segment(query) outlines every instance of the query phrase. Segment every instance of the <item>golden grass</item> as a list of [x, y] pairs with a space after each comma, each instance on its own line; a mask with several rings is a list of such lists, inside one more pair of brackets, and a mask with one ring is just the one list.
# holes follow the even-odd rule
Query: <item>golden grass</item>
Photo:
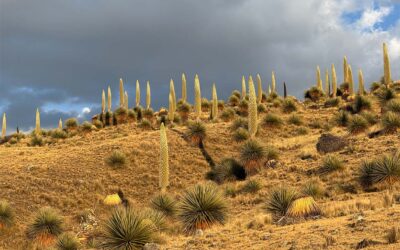
[[117, 194], [110, 194], [112, 195], [107, 195], [103, 201], [104, 204], [108, 206], [115, 206], [121, 204], [122, 201], [119, 195]]
[[289, 208], [287, 212], [287, 215], [291, 217], [295, 217], [302, 218], [314, 215], [318, 215], [320, 212], [320, 210], [318, 206], [313, 197], [304, 197], [294, 200], [293, 202]]

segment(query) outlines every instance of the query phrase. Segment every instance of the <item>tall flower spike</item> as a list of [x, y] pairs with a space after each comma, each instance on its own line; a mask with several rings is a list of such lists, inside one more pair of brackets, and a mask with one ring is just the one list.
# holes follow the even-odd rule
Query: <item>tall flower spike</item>
[[344, 83], [348, 83], [349, 82], [348, 75], [348, 67], [347, 58], [348, 57], [344, 56], [343, 63], [343, 71], [344, 77], [343, 81]]
[[242, 93], [241, 98], [244, 99], [245, 99], [246, 93], [247, 92], [246, 87], [246, 83], [245, 78], [246, 77], [242, 76]]
[[151, 105], [151, 92], [150, 85], [149, 81], [147, 81], [146, 94], [146, 108], [149, 109]]
[[215, 120], [218, 116], [218, 99], [216, 87], [215, 83], [214, 82], [212, 89], [212, 113], [211, 118]]
[[348, 65], [348, 71], [347, 71], [349, 87], [349, 94], [351, 97], [354, 93], [354, 84], [352, 70], [350, 65]]
[[138, 79], [136, 82], [136, 104], [135, 102], [137, 108], [138, 107], [140, 106], [140, 85]]
[[259, 74], [257, 74], [257, 103], [260, 104], [262, 100], [262, 83], [261, 78]]
[[124, 100], [125, 95], [124, 86], [122, 78], [120, 78], [119, 86], [120, 96], [120, 107], [125, 107]]
[[384, 69], [384, 77], [385, 85], [388, 85], [391, 81], [391, 75], [390, 62], [389, 58], [388, 51], [386, 43], [383, 43], [383, 51]]
[[109, 85], [108, 87], [108, 98], [107, 102], [108, 106], [108, 112], [111, 112], [112, 106], [112, 95], [111, 90]]
[[58, 129], [62, 130], [63, 126], [62, 120], [60, 117], [58, 125]]
[[128, 94], [125, 90], [124, 99], [124, 105], [125, 109], [129, 109], [129, 99]]
[[201, 115], [201, 91], [199, 78], [197, 74], [195, 76], [195, 114], [197, 119], [199, 120]]
[[2, 125], [2, 131], [1, 138], [4, 139], [6, 135], [6, 113], [3, 114]]
[[159, 186], [161, 190], [161, 192], [165, 192], [167, 188], [169, 185], [169, 159], [168, 144], [166, 130], [164, 124], [165, 123], [161, 123], [160, 130], [160, 158], [159, 179]]
[[332, 96], [335, 97], [336, 97], [337, 93], [337, 79], [336, 72], [334, 64], [331, 65], [332, 77]]
[[275, 93], [276, 91], [276, 84], [275, 75], [274, 71], [272, 71], [272, 75], [271, 78], [272, 82], [271, 85], [271, 89], [272, 93]]
[[251, 75], [249, 78], [249, 108], [248, 123], [249, 133], [251, 137], [254, 137], [256, 135], [258, 126], [257, 104], [255, 89], [253, 81]]
[[102, 109], [102, 114], [106, 113], [105, 112], [105, 110], [106, 106], [105, 108], [106, 103], [104, 102], [106, 102], [105, 97], [105, 92], [103, 89], [102, 94], [102, 105], [101, 103], [102, 107], [101, 105]]
[[176, 109], [176, 97], [174, 85], [173, 79], [171, 79], [170, 82], [170, 92], [172, 97], [173, 103], [173, 108], [175, 112]]
[[317, 66], [316, 74], [317, 82], [316, 84], [318, 89], [322, 91], [323, 91], [322, 84], [322, 82], [320, 70], [319, 66]]
[[268, 93], [270, 96], [271, 92], [271, 86], [269, 84], [268, 89]]
[[182, 101], [185, 103], [187, 100], [187, 93], [186, 78], [185, 74], [183, 72], [182, 77]]
[[287, 87], [285, 82], [283, 83], [284, 89], [284, 99], [288, 98], [287, 97]]
[[41, 134], [40, 117], [40, 114], [39, 109], [37, 109], [36, 114], [36, 121], [35, 134], [38, 136], [42, 135]]
[[330, 89], [329, 76], [329, 72], [330, 71], [326, 70], [325, 75], [325, 93], [329, 98], [330, 94]]
[[169, 119], [171, 123], [173, 123], [175, 112], [173, 100], [172, 94], [170, 92], [169, 94], [169, 103], [168, 118]]
[[364, 89], [364, 82], [362, 70], [360, 69], [358, 73], [359, 87], [359, 95], [364, 95], [365, 90]]

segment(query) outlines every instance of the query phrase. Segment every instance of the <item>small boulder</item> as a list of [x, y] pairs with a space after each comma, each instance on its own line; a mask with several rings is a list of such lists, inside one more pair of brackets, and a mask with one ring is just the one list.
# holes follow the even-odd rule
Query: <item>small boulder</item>
[[331, 134], [327, 133], [326, 134], [322, 134], [318, 141], [316, 145], [317, 151], [320, 153], [326, 153], [338, 151], [342, 150], [342, 149], [348, 145], [348, 144], [347, 140], [341, 137], [335, 136]]
[[143, 248], [143, 250], [160, 250], [161, 248], [159, 244], [153, 243], [146, 243]]

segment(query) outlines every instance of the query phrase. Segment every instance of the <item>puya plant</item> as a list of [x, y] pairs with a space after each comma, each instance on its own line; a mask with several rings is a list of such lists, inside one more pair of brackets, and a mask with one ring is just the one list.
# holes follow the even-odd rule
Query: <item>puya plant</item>
[[255, 137], [256, 133], [257, 133], [258, 125], [257, 105], [256, 95], [255, 90], [254, 84], [251, 75], [249, 78], [249, 108], [248, 125], [249, 133], [251, 137]]
[[168, 144], [166, 130], [164, 124], [165, 123], [161, 123], [160, 130], [160, 157], [159, 178], [159, 186], [161, 190], [161, 192], [165, 192], [167, 188], [169, 185], [169, 161]]

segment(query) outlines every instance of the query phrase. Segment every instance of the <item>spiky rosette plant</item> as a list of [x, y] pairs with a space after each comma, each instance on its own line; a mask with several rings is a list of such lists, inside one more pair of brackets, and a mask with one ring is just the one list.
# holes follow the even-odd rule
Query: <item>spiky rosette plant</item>
[[230, 96], [228, 101], [231, 106], [238, 106], [240, 102], [240, 98], [235, 95], [232, 95]]
[[120, 207], [113, 210], [109, 219], [105, 223], [103, 227], [101, 240], [102, 239], [101, 245], [102, 249], [112, 250], [117, 249], [121, 249], [121, 247], [124, 249], [141, 249], [146, 243], [153, 242], [155, 237], [155, 228], [151, 220], [145, 218], [131, 208], [124, 208]]
[[212, 91], [212, 105], [211, 114], [211, 118], [215, 120], [218, 116], [218, 99], [216, 87], [214, 82], [213, 86]]
[[80, 246], [79, 240], [78, 239], [74, 234], [70, 233], [64, 233], [60, 235], [57, 241], [56, 246], [58, 250], [78, 250]]
[[183, 103], [179, 105], [178, 104], [177, 111], [183, 122], [186, 122], [188, 120], [190, 111], [191, 110], [191, 106], [186, 102], [184, 103]]
[[283, 120], [277, 115], [273, 113], [269, 113], [264, 117], [262, 125], [265, 127], [270, 128], [280, 128], [283, 124]]
[[4, 228], [12, 225], [14, 221], [14, 213], [11, 207], [8, 202], [4, 200], [0, 200], [0, 231]]
[[6, 124], [7, 126], [6, 119], [6, 113], [3, 114], [2, 125], [2, 129], [1, 138], [4, 139], [6, 135]]
[[338, 114], [335, 115], [334, 119], [336, 123], [340, 126], [344, 126], [343, 127], [347, 126], [351, 118], [350, 113], [344, 110], [340, 110]]
[[162, 212], [164, 215], [172, 217], [176, 215], [177, 209], [177, 203], [175, 199], [171, 196], [166, 193], [161, 193], [152, 198], [151, 203], [151, 207], [156, 210]]
[[358, 115], [355, 115], [350, 119], [348, 124], [347, 127], [348, 131], [352, 134], [358, 134], [363, 132], [367, 130], [369, 125], [368, 121], [363, 117], [362, 116], [357, 114]]
[[182, 73], [182, 79], [181, 77], [182, 81], [182, 101], [185, 103], [187, 100], [187, 88], [186, 77], [184, 73]]
[[33, 223], [29, 225], [27, 231], [27, 235], [29, 239], [34, 240], [44, 247], [48, 247], [52, 245], [56, 240], [57, 236], [61, 234], [63, 230], [62, 226], [63, 224], [63, 220], [61, 216], [57, 212], [51, 208], [46, 207], [39, 210], [35, 216]]
[[291, 98], [287, 98], [283, 100], [282, 105], [282, 111], [285, 113], [291, 113], [297, 111], [297, 106], [295, 100]]
[[222, 194], [215, 185], [207, 184], [197, 185], [189, 189], [182, 195], [181, 200], [178, 206], [178, 217], [183, 224], [185, 232], [191, 233], [198, 229], [206, 229], [216, 224], [224, 224], [227, 219], [228, 206]]
[[293, 201], [287, 211], [287, 215], [291, 217], [303, 218], [306, 217], [319, 215], [321, 212], [318, 206], [313, 197], [309, 196], [307, 197], [302, 197], [297, 199]]
[[395, 99], [397, 96], [396, 92], [392, 89], [385, 86], [381, 87], [375, 92], [376, 97], [377, 97], [380, 104], [382, 108], [383, 109], [389, 101]]
[[136, 107], [140, 107], [140, 84], [138, 80], [136, 82], [136, 104], [135, 102]]
[[359, 113], [363, 111], [369, 110], [373, 107], [372, 106], [371, 100], [367, 97], [362, 95], [357, 95], [354, 100], [353, 106], [352, 108], [354, 113]]
[[391, 82], [391, 74], [390, 63], [387, 46], [386, 43], [383, 43], [383, 51], [384, 69], [384, 83], [387, 87]]
[[68, 130], [73, 130], [78, 128], [78, 122], [76, 118], [70, 118], [65, 121], [65, 126], [66, 126]]
[[162, 192], [165, 192], [167, 188], [169, 185], [169, 163], [168, 144], [166, 130], [164, 124], [162, 123], [160, 127], [160, 158], [159, 179], [159, 186]]
[[400, 99], [393, 99], [388, 102], [387, 102], [386, 106], [386, 110], [396, 113], [400, 115]]
[[258, 125], [257, 103], [255, 90], [253, 81], [251, 75], [249, 78], [249, 113], [248, 118], [249, 126], [248, 124], [250, 137], [255, 137], [256, 133], [257, 133]]
[[287, 187], [282, 186], [272, 190], [267, 201], [266, 208], [273, 216], [276, 220], [286, 215], [288, 210], [292, 204], [293, 202], [297, 197], [297, 193], [294, 189]]
[[365, 94], [364, 84], [364, 80], [362, 70], [360, 69], [358, 73], [359, 86], [358, 89], [358, 94], [362, 96], [363, 95]]
[[197, 145], [206, 138], [206, 129], [205, 125], [201, 122], [200, 121], [197, 121], [190, 123], [188, 126], [187, 138], [194, 144]]
[[149, 109], [151, 104], [151, 92], [150, 85], [149, 81], [147, 81], [146, 92], [146, 108]]
[[247, 90], [246, 89], [246, 85], [245, 76], [242, 76], [242, 86], [241, 99], [244, 100], [246, 95]]
[[201, 94], [200, 83], [198, 75], [196, 73], [195, 78], [195, 103], [194, 107], [195, 111], [195, 115], [198, 121], [200, 119], [201, 113]]
[[331, 65], [332, 77], [332, 97], [336, 97], [337, 93], [337, 77], [335, 68], [334, 64]]
[[385, 113], [382, 118], [382, 125], [386, 133], [393, 133], [397, 132], [398, 129], [400, 129], [400, 115], [395, 113], [391, 111], [389, 111]]
[[265, 147], [257, 141], [252, 139], [244, 143], [240, 149], [240, 160], [242, 163], [245, 169], [247, 174], [253, 174], [257, 172], [262, 166], [267, 156], [267, 152]]
[[235, 110], [232, 108], [227, 108], [225, 109], [224, 109], [220, 115], [220, 117], [222, 120], [226, 122], [230, 121], [234, 118], [235, 114]]

